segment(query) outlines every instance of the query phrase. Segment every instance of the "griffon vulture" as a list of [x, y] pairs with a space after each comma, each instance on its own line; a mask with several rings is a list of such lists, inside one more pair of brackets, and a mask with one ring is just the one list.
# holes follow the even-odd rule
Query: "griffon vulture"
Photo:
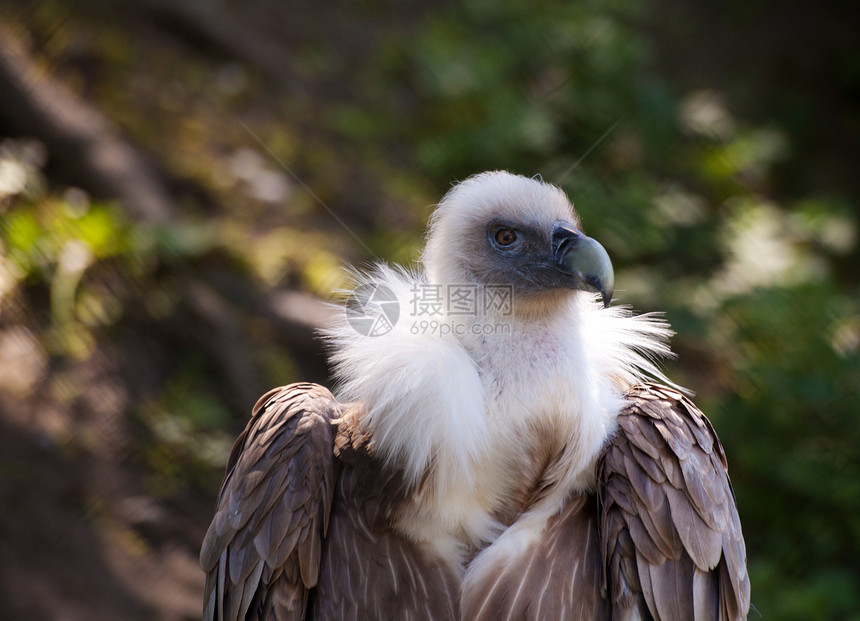
[[[432, 217], [419, 271], [381, 267], [356, 279], [398, 302], [399, 318], [372, 336], [353, 328], [344, 312], [327, 333], [339, 397], [322, 386], [304, 383], [275, 388], [260, 399], [232, 451], [213, 520], [202, 546], [200, 562], [207, 575], [204, 618], [221, 620], [254, 619], [375, 620], [743, 619], [751, 604], [745, 548], [724, 452], [709, 421], [681, 392], [647, 380], [665, 380], [652, 360], [671, 354], [665, 342], [670, 332], [664, 320], [610, 306], [614, 274], [604, 247], [582, 233], [578, 218], [562, 190], [541, 181], [503, 172], [487, 172], [456, 185], [440, 203]], [[364, 298], [368, 313], [383, 306], [378, 295]], [[474, 309], [465, 303], [474, 291]]]

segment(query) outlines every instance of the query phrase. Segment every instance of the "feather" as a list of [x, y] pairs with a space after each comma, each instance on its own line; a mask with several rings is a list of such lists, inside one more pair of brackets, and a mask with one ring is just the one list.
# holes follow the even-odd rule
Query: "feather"
[[721, 533], [711, 530], [704, 517], [695, 510], [689, 501], [688, 497], [675, 489], [667, 489], [667, 496], [674, 524], [687, 552], [694, 561], [697, 567], [704, 570], [713, 569], [719, 560], [722, 548], [722, 538]]
[[608, 607], [595, 588], [601, 573], [601, 553], [597, 539], [596, 508], [594, 496], [572, 496], [557, 513], [547, 516], [534, 516], [509, 528], [494, 544], [482, 552], [471, 564], [464, 579], [462, 618], [477, 621], [508, 619], [512, 620], [537, 621], [568, 618], [602, 620], [608, 618]]
[[255, 567], [244, 582], [242, 587], [238, 618], [245, 618], [256, 594], [261, 575], [264, 567], [264, 563], [258, 561]]
[[694, 619], [693, 600], [693, 576], [694, 568], [688, 557], [682, 557], [676, 561], [665, 561], [657, 565], [649, 565], [650, 582], [654, 592], [654, 602], [657, 609], [654, 618], [669, 620]]
[[359, 452], [353, 453], [357, 467], [345, 469], [337, 481], [326, 547], [326, 554], [322, 557], [314, 607], [315, 618], [325, 619], [428, 618], [452, 621], [459, 619], [459, 609], [456, 597], [459, 592], [459, 580], [454, 571], [442, 558], [398, 534], [389, 527], [380, 497], [396, 506], [404, 501], [410, 489], [404, 477], [380, 472], [381, 465], [368, 454]]
[[719, 614], [719, 576], [713, 573], [695, 569], [693, 579], [693, 587], [694, 619], [717, 619]]

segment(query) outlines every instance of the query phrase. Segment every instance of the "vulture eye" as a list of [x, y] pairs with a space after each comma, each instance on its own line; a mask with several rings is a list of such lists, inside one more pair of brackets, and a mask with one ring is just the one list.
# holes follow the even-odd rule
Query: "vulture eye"
[[498, 247], [507, 247], [512, 245], [517, 239], [517, 234], [515, 230], [503, 227], [496, 230], [493, 234], [493, 240]]

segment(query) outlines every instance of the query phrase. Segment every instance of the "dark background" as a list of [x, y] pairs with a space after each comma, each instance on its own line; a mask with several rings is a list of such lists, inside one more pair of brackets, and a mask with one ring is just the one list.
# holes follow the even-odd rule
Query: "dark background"
[[312, 331], [325, 318], [321, 300], [344, 283], [344, 263], [416, 260], [426, 217], [452, 182], [480, 170], [504, 168], [560, 184], [576, 204], [588, 232], [606, 245], [616, 266], [617, 299], [641, 311], [664, 310], [677, 332], [669, 376], [692, 389], [724, 441], [743, 522], [752, 580], [753, 619], [860, 619], [860, 245], [860, 44], [858, 3], [620, 0], [509, 2], [339, 2], [115, 0], [0, 0], [0, 619], [191, 619], [199, 616], [203, 578], [195, 558], [213, 509], [226, 455], [257, 396], [269, 387], [301, 379], [326, 381], [326, 364]]

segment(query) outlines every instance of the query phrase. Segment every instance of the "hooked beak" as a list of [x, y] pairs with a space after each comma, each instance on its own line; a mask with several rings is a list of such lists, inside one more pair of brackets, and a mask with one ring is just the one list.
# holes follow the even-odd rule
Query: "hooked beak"
[[614, 274], [612, 264], [608, 254], [601, 244], [566, 223], [558, 222], [552, 228], [551, 235], [552, 251], [556, 269], [569, 276], [565, 285], [574, 289], [597, 292], [601, 295], [605, 307], [609, 307], [614, 289]]

